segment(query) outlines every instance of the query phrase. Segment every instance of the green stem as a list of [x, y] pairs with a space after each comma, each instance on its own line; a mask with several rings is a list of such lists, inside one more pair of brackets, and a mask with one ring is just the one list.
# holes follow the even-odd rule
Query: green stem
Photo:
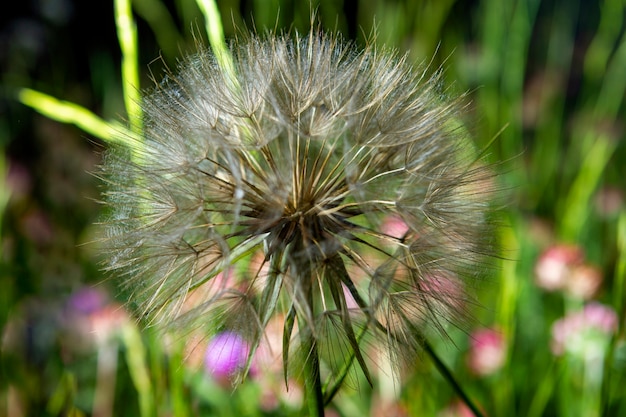
[[[315, 310], [313, 296], [313, 288], [314, 272], [310, 260], [306, 259], [300, 264], [294, 268], [302, 286], [303, 302], [302, 306], [304, 310], [298, 314], [298, 321], [299, 331], [303, 334], [302, 341], [302, 347], [304, 355], [304, 375], [305, 399], [309, 417], [324, 417], [324, 398], [322, 392], [322, 386], [320, 374], [320, 364], [319, 355], [316, 337], [312, 322], [315, 316]], [[304, 249], [299, 244], [293, 249], [298, 253], [303, 253]]]
[[[420, 330], [413, 325], [410, 324], [411, 322], [407, 317], [401, 314], [406, 323], [409, 323], [412, 331], [420, 337], [421, 345], [434, 362], [436, 367], [441, 374], [451, 385], [456, 393], [469, 408], [473, 412], [475, 417], [484, 417], [484, 415], [478, 408], [465, 392], [445, 363], [441, 360]], [[372, 323], [380, 330], [384, 333], [394, 338], [401, 343], [401, 341], [388, 331], [388, 329], [374, 317], [370, 315], [369, 317]], [[359, 306], [365, 311], [370, 311], [367, 305], [357, 292], [351, 289], [351, 293]]]
[[444, 362], [439, 357], [426, 339], [423, 339], [422, 345], [428, 355], [430, 356], [439, 372], [444, 377], [464, 403], [471, 409], [475, 417], [484, 417], [484, 414], [478, 408], [465, 392], [456, 379], [453, 374]]
[[[324, 397], [324, 405], [328, 405], [330, 403], [341, 387], [349, 371], [353, 364], [357, 354], [353, 351], [350, 356], [346, 361], [341, 369], [338, 373], [338, 377], [334, 379], [328, 378], [324, 385], [322, 390]], [[361, 341], [367, 332], [368, 328], [369, 327], [365, 326], [358, 335], [356, 339], [359, 343]], [[330, 385], [332, 381], [333, 385]]]
[[319, 357], [317, 347], [317, 343], [313, 335], [309, 335], [304, 342], [304, 347], [308, 353], [305, 362], [304, 372], [305, 372], [304, 378], [306, 395], [305, 399], [307, 404], [308, 413], [309, 417], [324, 417], [324, 401], [322, 393], [322, 387], [320, 375], [320, 370]]

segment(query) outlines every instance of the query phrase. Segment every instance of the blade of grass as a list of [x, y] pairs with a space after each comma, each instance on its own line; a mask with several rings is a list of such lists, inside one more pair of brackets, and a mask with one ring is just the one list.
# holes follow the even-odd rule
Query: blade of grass
[[[580, 4], [576, 1], [570, 3], [569, 8], [563, 0], [552, 5], [550, 19], [545, 19], [550, 28], [549, 33], [546, 37], [546, 50], [545, 67], [541, 69], [541, 88], [539, 92], [539, 111], [536, 122], [531, 155], [529, 173], [530, 183], [534, 185], [528, 188], [535, 204], [548, 204], [553, 205], [559, 197], [554, 191], [554, 187], [562, 174], [564, 162], [568, 160], [568, 153], [563, 151], [564, 145], [564, 117], [568, 100], [562, 90], [567, 79], [571, 78], [575, 39], [570, 33], [574, 33]], [[547, 111], [549, 116], [542, 115]]]
[[136, 24], [133, 18], [131, 4], [130, 0], [115, 0], [115, 18], [118, 38], [122, 55], [122, 81], [124, 97], [124, 101], [129, 120], [130, 128], [133, 132], [142, 133], [142, 117], [141, 100], [138, 63], [138, 50], [137, 31]]
[[152, 384], [147, 363], [147, 353], [138, 328], [130, 323], [124, 326], [121, 335], [122, 341], [125, 347], [125, 352], [128, 369], [134, 386], [138, 393], [139, 399], [140, 417], [152, 417], [155, 413], [155, 407]]
[[506, 159], [519, 154], [522, 147], [520, 119], [517, 113], [518, 106], [522, 98], [528, 51], [530, 45], [532, 30], [541, 1], [533, 0], [526, 2], [502, 2], [498, 0], [486, 0], [482, 5], [481, 39], [483, 72], [487, 74], [484, 87], [478, 90], [478, 97], [488, 128], [491, 132], [498, 130], [506, 123], [511, 123], [511, 128], [506, 130], [498, 142], [501, 148], [499, 159]]
[[178, 47], [183, 43], [183, 37], [176, 27], [171, 15], [161, 0], [135, 0], [133, 3], [135, 12], [148, 23], [153, 32], [157, 42], [163, 53], [168, 59], [172, 60], [176, 58], [179, 52]]
[[[624, 318], [626, 313], [626, 305], [624, 292], [626, 288], [626, 210], [622, 210], [618, 218], [617, 231], [617, 243], [618, 257], [615, 269], [614, 280], [612, 291], [612, 304], [619, 317]], [[601, 409], [602, 415], [608, 415], [613, 387], [618, 386], [619, 382], [623, 375], [616, 375], [614, 368], [616, 353], [619, 344], [626, 332], [624, 328], [625, 322], [621, 322], [619, 325], [618, 331], [613, 337], [610, 344], [605, 358], [601, 397]]]
[[232, 57], [226, 43], [220, 13], [215, 0], [197, 0], [197, 3], [205, 18], [205, 25], [210, 45], [222, 70], [226, 72], [231, 77], [233, 82], [236, 80], [235, 75], [235, 69]]
[[[567, 195], [562, 204], [563, 215], [560, 224], [561, 235], [565, 240], [574, 241], [578, 241], [584, 226], [590, 214], [591, 208], [590, 202], [593, 194], [601, 180], [602, 174], [615, 150], [617, 142], [603, 134], [598, 136], [586, 152], [578, 173]], [[591, 132], [585, 140], [593, 139]]]
[[622, 107], [626, 90], [626, 79], [623, 75], [623, 70], [626, 66], [626, 36], [622, 34], [621, 39], [615, 39], [616, 49], [608, 64], [600, 87], [590, 110], [592, 130], [581, 132], [574, 139], [575, 143], [581, 143], [580, 157], [582, 158], [581, 166], [569, 192], [561, 202], [560, 212], [563, 213], [561, 228], [562, 235], [567, 239], [575, 239], [579, 237], [590, 213], [590, 200], [600, 181], [603, 173], [611, 158], [617, 146], [617, 139], [598, 128], [604, 123], [616, 121], [619, 117], [619, 112]]
[[564, 370], [564, 364], [560, 361], [553, 361], [540, 381], [530, 403], [526, 417], [540, 417], [545, 415], [545, 410], [550, 399], [554, 396], [554, 392], [557, 387], [560, 378]]
[[138, 136], [119, 123], [115, 122], [108, 122], [99, 117], [87, 109], [77, 104], [70, 102], [61, 100], [40, 92], [26, 88], [22, 88], [18, 93], [18, 100], [25, 105], [46, 116], [59, 122], [73, 124], [89, 134], [99, 138], [108, 143], [119, 143], [129, 147], [134, 148], [138, 142]]
[[620, 214], [618, 222], [617, 235], [618, 260], [616, 265], [615, 274], [615, 278], [612, 292], [613, 298], [613, 306], [618, 313], [619, 317], [625, 317], [626, 309], [626, 295], [624, 292], [626, 289], [626, 211], [623, 210]]
[[169, 364], [168, 368], [169, 374], [169, 390], [172, 412], [174, 416], [181, 417], [185, 417], [191, 414], [190, 409], [189, 398], [187, 398], [187, 389], [185, 382], [186, 369], [184, 367], [177, 365], [184, 363], [184, 347], [181, 340], [175, 340], [172, 345], [169, 357]]

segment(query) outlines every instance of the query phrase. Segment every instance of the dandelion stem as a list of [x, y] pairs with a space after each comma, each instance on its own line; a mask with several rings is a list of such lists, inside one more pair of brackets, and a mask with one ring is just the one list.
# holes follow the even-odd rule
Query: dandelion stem
[[422, 346], [426, 352], [432, 359], [437, 369], [452, 387], [455, 392], [470, 409], [475, 417], [484, 417], [484, 415], [466, 393], [460, 385], [450, 370], [437, 354], [427, 340], [423, 338], [422, 342]]
[[[304, 375], [305, 399], [309, 417], [324, 417], [324, 398], [322, 392], [322, 386], [320, 372], [320, 363], [316, 335], [311, 326], [311, 320], [314, 315], [313, 290], [313, 269], [310, 260], [304, 259], [296, 269], [299, 281], [302, 286], [303, 292], [304, 305], [302, 307], [306, 310], [298, 313], [298, 325], [300, 330], [306, 333], [302, 340], [302, 347], [305, 355], [304, 360]], [[302, 250], [302, 242], [297, 242], [294, 249], [300, 253]]]
[[316, 340], [314, 336], [310, 335], [303, 341], [304, 347], [308, 352], [305, 362], [304, 372], [305, 372], [304, 378], [306, 397], [305, 397], [309, 414], [309, 417], [324, 417], [324, 401], [322, 393], [322, 388], [320, 376], [320, 366]]
[[[326, 405], [330, 404], [330, 403], [341, 387], [346, 377], [356, 358], [356, 352], [353, 351], [347, 360], [342, 368], [338, 373], [338, 377], [331, 381], [330, 377], [324, 385], [323, 389], [324, 399], [324, 404]], [[360, 342], [365, 335], [369, 327], [364, 326], [361, 331], [356, 338], [357, 342]], [[333, 382], [333, 385], [330, 383]]]

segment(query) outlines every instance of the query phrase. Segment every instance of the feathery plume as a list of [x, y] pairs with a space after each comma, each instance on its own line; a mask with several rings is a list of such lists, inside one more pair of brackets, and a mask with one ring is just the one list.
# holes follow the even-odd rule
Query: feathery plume
[[440, 74], [416, 70], [395, 52], [369, 46], [362, 50], [336, 36], [312, 31], [307, 35], [247, 36], [231, 45], [234, 71], [223, 71], [212, 53], [204, 49], [182, 61], [177, 74], [170, 74], [144, 98], [143, 143], [130, 151], [115, 147], [107, 153], [101, 174], [107, 184], [106, 198], [110, 209], [105, 224], [108, 269], [122, 278], [141, 314], [158, 323], [180, 326], [204, 326], [214, 333], [229, 331], [241, 336], [253, 354], [271, 317], [284, 314], [283, 359], [286, 374], [295, 349], [302, 346], [304, 358], [338, 386], [353, 361], [369, 376], [362, 344], [364, 340], [381, 341], [399, 366], [412, 362], [426, 335], [433, 330], [445, 335], [448, 324], [463, 325], [469, 298], [467, 288], [485, 272], [480, 258], [489, 251], [488, 211], [491, 173], [469, 152], [470, 143], [457, 118], [463, 108], [462, 99], [449, 99], [441, 88]]

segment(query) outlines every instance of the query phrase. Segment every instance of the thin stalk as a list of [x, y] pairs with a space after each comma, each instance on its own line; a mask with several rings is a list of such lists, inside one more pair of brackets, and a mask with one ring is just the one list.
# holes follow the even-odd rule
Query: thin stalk
[[455, 392], [470, 409], [475, 417], [484, 417], [484, 415], [466, 393], [460, 385], [450, 370], [437, 354], [427, 340], [423, 338], [422, 346], [426, 352], [431, 358], [440, 373], [452, 387]]
[[197, 3], [205, 18], [205, 25], [210, 45], [217, 59], [218, 64], [222, 70], [226, 72], [235, 83], [236, 78], [235, 76], [236, 72], [231, 54], [226, 42], [221, 18], [218, 6], [215, 0], [197, 0]]
[[[442, 361], [419, 329], [411, 325], [411, 330], [421, 337], [421, 346], [432, 359], [437, 369], [444, 378], [452, 387], [455, 392], [474, 414], [475, 417], [484, 417], [484, 415], [466, 393], [460, 385], [446, 364]], [[387, 334], [394, 338], [396, 337], [389, 332], [387, 328], [374, 317], [370, 315], [369, 317], [372, 323], [385, 334]], [[366, 305], [363, 299], [355, 292], [351, 292], [357, 303], [361, 308], [365, 308]], [[408, 323], [412, 323], [407, 317], [402, 315], [402, 318]]]
[[324, 417], [324, 400], [322, 392], [322, 387], [320, 375], [320, 369], [319, 356], [317, 347], [317, 343], [313, 335], [309, 335], [306, 339], [303, 346], [308, 353], [305, 362], [304, 367], [305, 399], [307, 403], [308, 417]]
[[[478, 408], [458, 382], [452, 372], [437, 354], [421, 331], [413, 325], [411, 325], [412, 330], [418, 335], [420, 336], [421, 346], [433, 361], [437, 369], [444, 378], [452, 387], [455, 392], [459, 397], [470, 409], [473, 413], [475, 417], [484, 417], [484, 414]], [[407, 323], [411, 323], [404, 315], [403, 318]], [[383, 325], [379, 324], [377, 325], [381, 326]]]
[[[303, 309], [298, 316], [298, 325], [301, 332], [306, 332], [308, 328], [310, 331], [303, 337], [302, 344], [303, 351], [305, 355], [304, 362], [304, 377], [305, 399], [309, 417], [324, 417], [324, 399], [322, 391], [322, 386], [320, 374], [320, 363], [317, 342], [315, 333], [311, 327], [314, 315], [313, 288], [314, 273], [310, 260], [303, 260], [303, 263], [294, 268], [302, 286], [303, 296]], [[297, 253], [303, 253], [303, 249], [299, 243], [293, 250]]]
[[122, 80], [124, 96], [124, 101], [129, 120], [130, 128], [133, 132], [140, 134], [143, 129], [140, 86], [139, 78], [138, 51], [138, 41], [137, 28], [134, 19], [130, 0], [115, 0], [114, 6], [117, 32], [119, 42], [122, 55]]

